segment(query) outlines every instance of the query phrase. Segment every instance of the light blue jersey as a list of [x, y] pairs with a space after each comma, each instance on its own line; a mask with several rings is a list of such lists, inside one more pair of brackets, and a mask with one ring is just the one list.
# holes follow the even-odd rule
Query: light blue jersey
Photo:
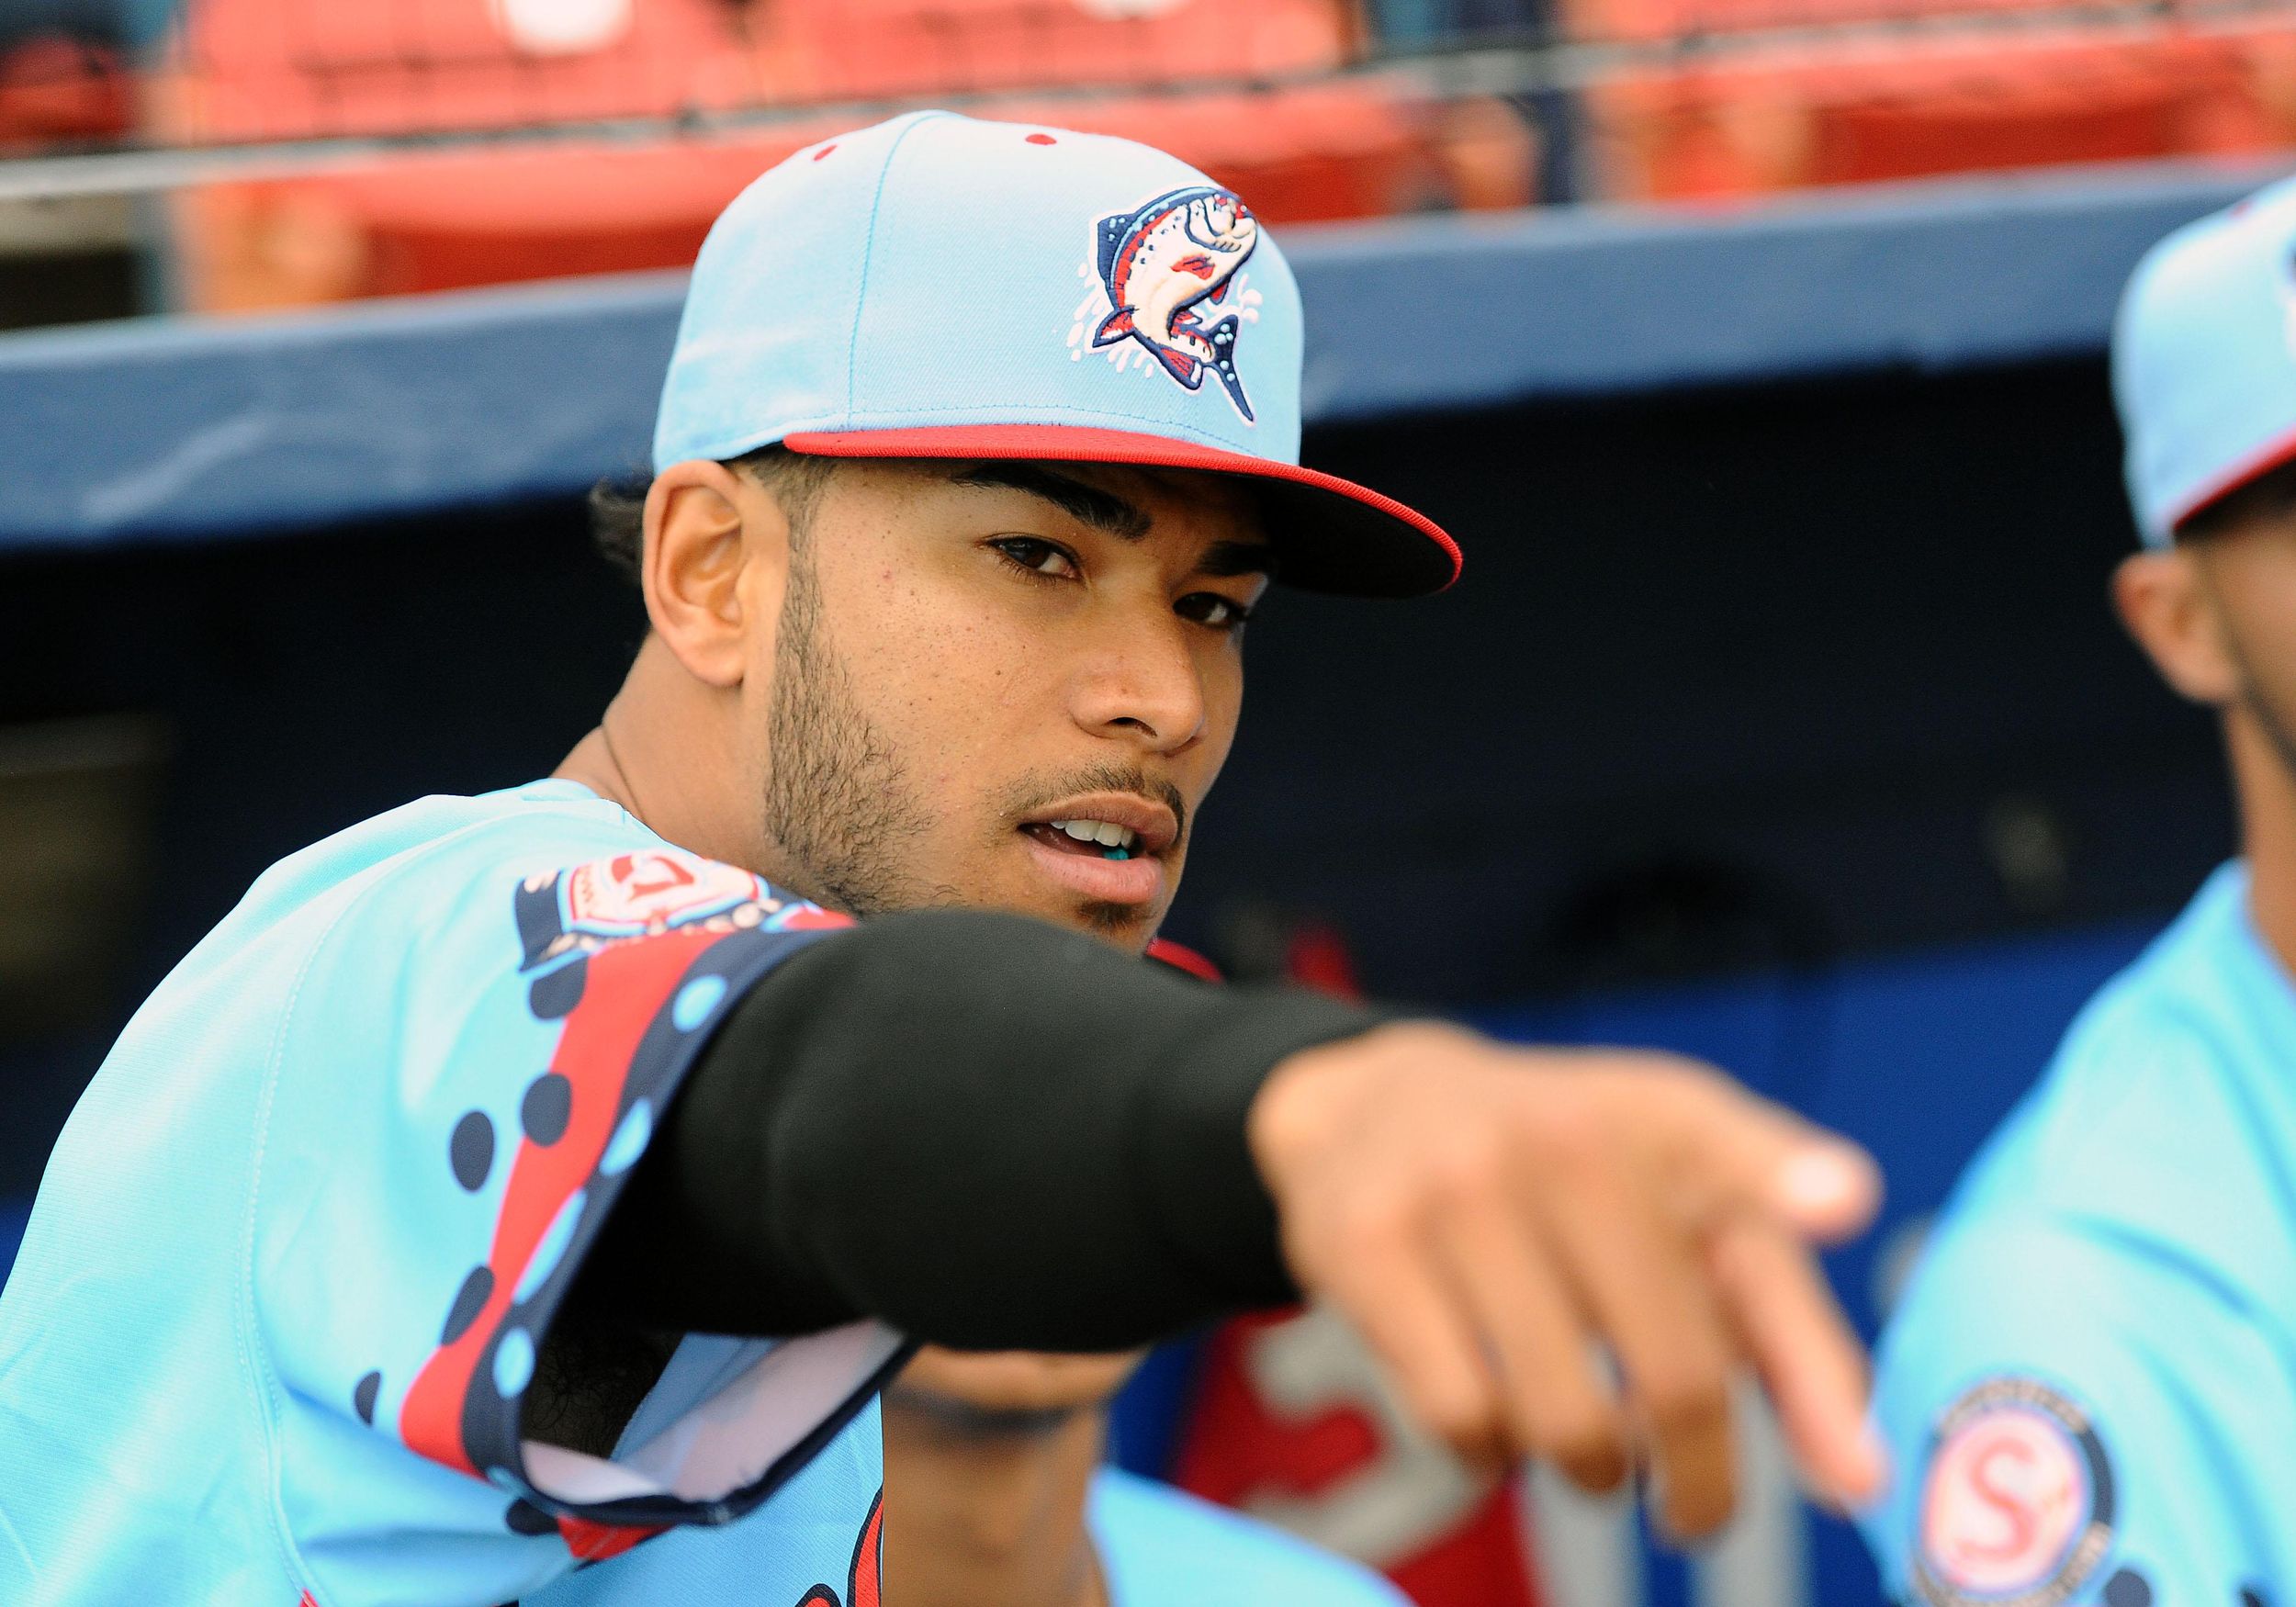
[[1876, 1408], [1899, 1467], [1892, 1495], [1865, 1523], [1886, 1584], [1901, 1601], [1941, 1607], [2288, 1607], [2296, 1602], [2296, 987], [2252, 927], [2244, 866], [2220, 870], [2172, 927], [2083, 1010], [2045, 1077], [1991, 1141], [1958, 1189], [1885, 1339]]
[[[73, 1112], [51, 1162], [0, 1309], [0, 1601], [10, 1607], [107, 1607], [132, 1601], [263, 1607], [492, 1607], [675, 1523], [772, 1519], [772, 1495], [864, 1407], [899, 1343], [866, 1323], [782, 1346], [731, 1346], [719, 1367], [663, 1404], [652, 1433], [611, 1462], [525, 1439], [520, 1409], [554, 1311], [707, 1029], [747, 986], [838, 918], [781, 895], [749, 872], [685, 854], [575, 783], [550, 781], [480, 798], [427, 798], [354, 827], [275, 865], [141, 1006]], [[821, 1577], [842, 1585], [862, 1535], [810, 1535]]]
[[1410, 1607], [1405, 1597], [1381, 1576], [1271, 1526], [1161, 1484], [1105, 1468], [1095, 1481], [1090, 1499], [1089, 1523], [1106, 1573], [1112, 1607]]
[[[579, 1572], [533, 1600], [527, 1607], [660, 1607], [705, 1602], [714, 1607], [785, 1607], [793, 1601], [878, 1607], [877, 1494], [883, 1483], [879, 1410], [873, 1402], [816, 1467], [809, 1467], [760, 1512], [717, 1529], [683, 1529]], [[1406, 1600], [1379, 1576], [1285, 1533], [1154, 1481], [1106, 1467], [1093, 1479], [1087, 1519], [1114, 1607], [1408, 1607]], [[859, 1528], [867, 1538], [842, 1580], [814, 1580], [818, 1594], [805, 1594], [803, 1534], [816, 1529], [825, 1543]]]

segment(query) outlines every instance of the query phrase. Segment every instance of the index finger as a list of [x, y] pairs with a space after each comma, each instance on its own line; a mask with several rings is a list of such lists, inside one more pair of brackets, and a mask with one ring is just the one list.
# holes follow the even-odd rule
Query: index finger
[[1853, 1236], [1872, 1222], [1883, 1194], [1878, 1166], [1862, 1147], [1742, 1087], [1718, 1072], [1686, 1077], [1672, 1090], [1662, 1118], [1666, 1168], [1685, 1191], [1693, 1221], [1712, 1222], [1747, 1209], [1777, 1223], [1805, 1241], [1829, 1245]]
[[1868, 1419], [1870, 1379], [1863, 1349], [1806, 1248], [1773, 1226], [1750, 1218], [1725, 1223], [1709, 1243], [1709, 1259], [1725, 1311], [1774, 1408], [1788, 1445], [1812, 1492], [1845, 1510], [1865, 1506], [1881, 1494], [1887, 1478], [1886, 1457]]

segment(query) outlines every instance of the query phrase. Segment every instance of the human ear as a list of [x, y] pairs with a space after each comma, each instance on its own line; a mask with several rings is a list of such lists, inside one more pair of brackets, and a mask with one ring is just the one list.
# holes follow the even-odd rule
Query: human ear
[[2125, 558], [2114, 574], [2112, 588], [2116, 608], [2125, 626], [2174, 691], [2197, 703], [2220, 707], [2233, 701], [2239, 691], [2240, 675], [2236, 659], [2229, 648], [2222, 615], [2198, 557], [2189, 546], [2161, 551], [2147, 550]]
[[745, 571], [759, 564], [786, 565], [788, 530], [777, 500], [719, 462], [693, 460], [671, 465], [655, 478], [645, 504], [641, 584], [652, 629], [686, 669], [706, 684], [726, 689], [739, 685], [749, 659], [748, 635], [760, 624], [743, 583]]

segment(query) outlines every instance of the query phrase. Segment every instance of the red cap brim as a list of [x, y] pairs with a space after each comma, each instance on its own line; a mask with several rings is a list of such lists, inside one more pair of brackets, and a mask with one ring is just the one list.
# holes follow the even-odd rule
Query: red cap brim
[[1148, 433], [1066, 425], [960, 425], [791, 434], [781, 444], [804, 455], [838, 457], [990, 458], [1112, 463], [1198, 470], [1248, 478], [1256, 482], [1270, 539], [1279, 549], [1281, 583], [1325, 593], [1404, 598], [1441, 591], [1456, 580], [1463, 565], [1457, 543], [1431, 520], [1392, 499], [1334, 476], [1289, 464]]
[[2170, 511], [2167, 524], [2173, 534], [2204, 510], [2296, 460], [2296, 431], [2280, 434], [2189, 495]]

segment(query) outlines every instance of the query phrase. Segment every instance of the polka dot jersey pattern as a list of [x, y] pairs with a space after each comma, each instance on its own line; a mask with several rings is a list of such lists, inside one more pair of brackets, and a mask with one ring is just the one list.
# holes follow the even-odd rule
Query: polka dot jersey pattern
[[[0, 1600], [20, 1607], [141, 1598], [160, 1579], [175, 1602], [365, 1607], [404, 1601], [475, 1607], [522, 1598], [671, 1523], [716, 1523], [759, 1506], [869, 1399], [895, 1341], [865, 1333], [784, 1348], [814, 1357], [802, 1393], [783, 1383], [800, 1365], [730, 1381], [750, 1415], [731, 1420], [715, 1399], [691, 1409], [697, 1433], [720, 1435], [705, 1474], [680, 1462], [607, 1463], [521, 1442], [520, 1407], [555, 1309], [709, 1027], [760, 975], [841, 919], [781, 894], [751, 874], [682, 853], [580, 787], [551, 781], [479, 798], [428, 798], [352, 827], [276, 865], [140, 1009], [66, 1128], [0, 1308], [0, 1466], [40, 1467], [41, 1479], [0, 1481]], [[852, 1523], [808, 1541], [821, 1579], [843, 1579], [856, 1556]]]

